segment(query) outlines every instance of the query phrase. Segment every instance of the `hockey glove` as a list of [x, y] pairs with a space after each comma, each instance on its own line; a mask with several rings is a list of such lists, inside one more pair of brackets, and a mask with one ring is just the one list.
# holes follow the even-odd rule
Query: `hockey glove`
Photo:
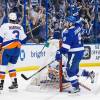
[[48, 48], [50, 44], [48, 43], [50, 42], [45, 42], [45, 47], [47, 47]]
[[60, 61], [62, 58], [62, 56], [59, 50], [57, 50], [55, 58], [55, 60]]

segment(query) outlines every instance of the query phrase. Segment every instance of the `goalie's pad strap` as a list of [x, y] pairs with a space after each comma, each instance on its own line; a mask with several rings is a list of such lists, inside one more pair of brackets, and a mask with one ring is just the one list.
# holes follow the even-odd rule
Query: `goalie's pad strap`
[[63, 83], [62, 85], [63, 89], [65, 89], [71, 87], [71, 83], [69, 82], [67, 83]]

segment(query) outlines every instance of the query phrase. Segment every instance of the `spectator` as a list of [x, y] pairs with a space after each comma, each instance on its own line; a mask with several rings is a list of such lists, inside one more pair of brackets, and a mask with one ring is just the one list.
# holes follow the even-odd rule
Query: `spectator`
[[[83, 24], [84, 32], [85, 32], [83, 37], [85, 38], [83, 39], [85, 43], [90, 43], [91, 41], [90, 40], [91, 40], [95, 40], [93, 38], [98, 38], [96, 39], [99, 43], [100, 35], [99, 36], [100, 27], [99, 29], [100, 20], [99, 22], [100, 14], [99, 16], [100, 8], [100, 0], [97, 0], [97, 5], [95, 5], [94, 0], [48, 0], [48, 23], [47, 21], [48, 27], [48, 36], [53, 36], [57, 38], [59, 38], [60, 34], [59, 34], [62, 29], [63, 31], [63, 23], [66, 15], [67, 16], [72, 13], [76, 10], [72, 10], [76, 7], [77, 7], [79, 15], [79, 17], [80, 17], [84, 20], [86, 24], [85, 25]], [[46, 19], [45, 21], [46, 15], [45, 16], [46, 8], [46, 0], [27, 0], [26, 3], [26, 11], [27, 9], [26, 18], [26, 26], [28, 34], [27, 33], [30, 42], [36, 42], [38, 43], [43, 42], [45, 41], [46, 33]], [[5, 22], [7, 21], [7, 17], [5, 11], [8, 9], [8, 13], [12, 11], [16, 12], [18, 17], [18, 21], [21, 25], [23, 24], [24, 12], [24, 0], [6, 0], [8, 1], [7, 5], [7, 9], [6, 10], [5, 4], [6, 6], [5, 0], [0, 0], [0, 25]], [[56, 28], [54, 27], [58, 27], [57, 25], [58, 22], [59, 27], [56, 31]], [[93, 35], [88, 37], [87, 34], [90, 35], [90, 33]], [[88, 41], [87, 42], [87, 38], [89, 38], [91, 39]], [[96, 7], [98, 8], [98, 12], [96, 11]], [[99, 17], [97, 18], [95, 18], [97, 16]], [[97, 15], [95, 16], [93, 14]], [[93, 18], [93, 15], [95, 17]], [[99, 20], [94, 20], [97, 19]], [[59, 29], [59, 33], [58, 31]], [[86, 42], [85, 40], [86, 38]]]
[[61, 39], [61, 30], [59, 26], [61, 25], [57, 22], [55, 22], [54, 25], [53, 30], [54, 28], [53, 37], [55, 39]]
[[4, 23], [8, 22], [7, 18], [4, 13], [2, 8], [1, 7], [0, 5], [0, 26]]
[[[41, 29], [45, 29], [43, 28], [45, 23], [44, 22], [44, 17], [45, 19], [43, 12], [44, 14], [44, 8], [42, 6], [40, 7], [36, 5], [34, 6], [35, 5], [31, 5], [30, 9], [31, 23], [32, 33], [34, 40], [34, 42], [38, 43], [43, 41], [44, 40], [42, 36], [41, 38], [41, 31], [40, 33]], [[43, 26], [42, 24], [43, 22]], [[34, 28], [34, 29], [33, 30], [33, 28]], [[44, 32], [44, 34], [45, 34], [45, 33]]]

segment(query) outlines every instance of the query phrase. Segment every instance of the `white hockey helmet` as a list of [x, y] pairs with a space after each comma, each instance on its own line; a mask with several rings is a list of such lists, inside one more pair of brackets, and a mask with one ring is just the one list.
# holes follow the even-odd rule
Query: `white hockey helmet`
[[14, 21], [17, 20], [17, 16], [16, 13], [12, 12], [13, 13], [10, 13], [8, 17], [9, 17], [9, 19]]

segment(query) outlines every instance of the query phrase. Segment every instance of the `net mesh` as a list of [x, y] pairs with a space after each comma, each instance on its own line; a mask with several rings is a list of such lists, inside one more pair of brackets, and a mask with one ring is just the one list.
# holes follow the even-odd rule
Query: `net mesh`
[[[35, 89], [33, 88], [37, 88], [36, 90], [47, 91], [45, 90], [49, 91], [47, 90], [51, 91], [50, 90], [54, 91], [58, 91], [62, 92], [62, 71], [64, 68], [62, 70], [62, 61], [64, 65], [64, 63], [62, 60], [60, 63], [56, 61], [54, 62], [51, 64], [50, 64], [44, 69], [36, 75], [34, 76], [28, 87], [29, 90], [33, 90], [34, 91]], [[50, 58], [49, 61], [51, 60], [51, 61], [55, 59], [53, 59], [55, 56], [56, 52], [59, 48], [59, 41], [55, 40], [51, 40], [50, 42], [49, 40], [50, 45], [48, 49], [47, 50], [49, 55], [50, 55], [49, 59]], [[49, 60], [48, 59], [45, 59], [44, 63], [45, 63]]]
[[37, 88], [37, 90], [42, 91], [49, 91], [47, 90], [51, 91], [49, 90], [54, 91], [59, 91], [59, 82], [60, 84], [59, 80], [60, 82], [59, 78], [59, 74], [58, 69], [59, 71], [58, 64], [57, 67], [56, 65], [57, 69], [55, 68], [51, 68], [51, 64], [50, 66], [46, 66], [48, 67], [46, 68], [39, 73], [37, 73], [39, 74], [34, 77], [33, 78], [31, 82], [28, 87], [28, 90], [31, 90], [29, 89], [34, 90], [34, 88]]

